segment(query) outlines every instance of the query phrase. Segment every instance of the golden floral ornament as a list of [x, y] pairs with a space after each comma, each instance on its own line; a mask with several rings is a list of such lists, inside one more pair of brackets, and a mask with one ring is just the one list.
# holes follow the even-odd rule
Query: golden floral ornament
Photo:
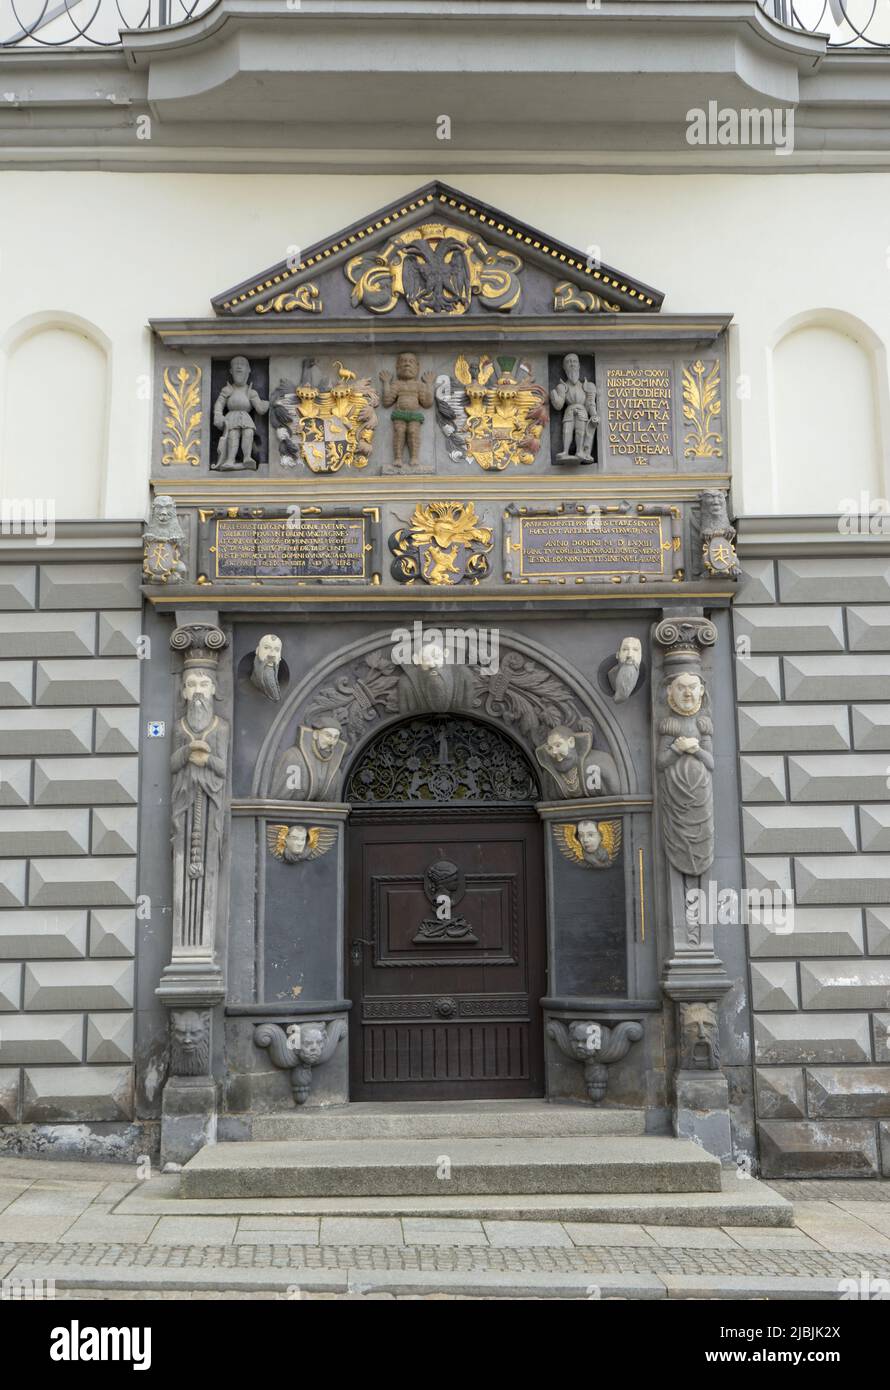
[[306, 282], [280, 294], [270, 300], [255, 306], [255, 312], [262, 315], [270, 312], [279, 313], [288, 313], [296, 311], [302, 311], [310, 313], [319, 313], [323, 311], [323, 301], [318, 288], [314, 283]]
[[488, 555], [492, 548], [492, 529], [482, 524], [472, 502], [437, 501], [424, 505], [418, 503], [408, 526], [393, 533], [387, 542], [394, 557], [391, 572], [397, 581], [408, 584], [418, 581], [435, 586], [451, 586], [463, 583], [478, 584], [489, 572]]
[[487, 310], [509, 311], [518, 304], [521, 296], [520, 274], [523, 266], [519, 256], [499, 248], [491, 248], [476, 232], [447, 223], [431, 222], [417, 225], [393, 237], [381, 251], [364, 253], [349, 260], [344, 271], [354, 287], [350, 298], [353, 306], [362, 305], [374, 313], [389, 313], [402, 298], [414, 314], [422, 316], [440, 314], [453, 316], [467, 314], [474, 298]]
[[164, 428], [162, 462], [164, 466], [188, 464], [197, 468], [200, 464], [201, 389], [202, 369], [198, 365], [189, 369], [182, 366], [177, 369], [165, 368], [163, 380], [164, 386], [162, 399], [167, 412], [163, 421]]
[[553, 308], [554, 312], [567, 312], [572, 310], [584, 313], [621, 313], [620, 306], [609, 301], [589, 290], [578, 287], [570, 282], [561, 282], [554, 287]]
[[711, 427], [721, 414], [720, 385], [720, 364], [715, 361], [708, 370], [703, 360], [698, 359], [688, 368], [683, 368], [683, 415], [688, 424], [685, 440], [685, 457], [714, 458], [723, 456], [723, 436]]
[[608, 868], [615, 862], [621, 849], [622, 837], [622, 823], [620, 819], [602, 821], [583, 820], [576, 823], [556, 823], [551, 827], [556, 844], [563, 856], [577, 865], [592, 868]]
[[319, 858], [327, 852], [336, 841], [337, 833], [334, 828], [319, 826], [306, 827], [298, 824], [269, 824], [266, 828], [267, 847], [274, 858], [284, 863], [291, 864]]
[[453, 377], [443, 374], [436, 379], [435, 396], [437, 421], [445, 436], [450, 457], [456, 463], [475, 462], [485, 471], [502, 471], [512, 464], [529, 465], [533, 463], [549, 418], [546, 392], [533, 378], [531, 365], [514, 357], [501, 356], [494, 361], [486, 354], [473, 364], [460, 354], [455, 363]]

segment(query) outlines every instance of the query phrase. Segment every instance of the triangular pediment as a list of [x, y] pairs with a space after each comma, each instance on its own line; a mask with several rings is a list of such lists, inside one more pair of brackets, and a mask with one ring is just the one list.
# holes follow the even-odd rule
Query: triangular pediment
[[212, 305], [217, 315], [311, 315], [368, 320], [384, 315], [412, 320], [469, 316], [539, 317], [554, 313], [656, 313], [661, 308], [663, 293], [514, 218], [436, 180], [380, 210], [215, 297]]

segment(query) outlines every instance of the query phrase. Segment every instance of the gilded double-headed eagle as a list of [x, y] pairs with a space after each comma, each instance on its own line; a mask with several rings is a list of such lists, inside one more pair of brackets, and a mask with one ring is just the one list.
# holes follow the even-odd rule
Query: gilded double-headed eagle
[[585, 851], [578, 836], [578, 823], [557, 823], [552, 826], [555, 841], [562, 854], [573, 863], [593, 867], [607, 867], [614, 863], [620, 851], [622, 839], [622, 823], [620, 819], [589, 822], [594, 825], [600, 838], [600, 844], [596, 849]]

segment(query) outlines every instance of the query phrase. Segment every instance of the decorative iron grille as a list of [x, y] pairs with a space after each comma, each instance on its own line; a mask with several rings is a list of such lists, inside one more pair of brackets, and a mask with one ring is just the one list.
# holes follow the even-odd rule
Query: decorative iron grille
[[890, 47], [890, 5], [887, 0], [759, 0], [764, 8], [778, 20], [793, 28], [826, 35], [832, 48], [863, 48], [882, 49]]
[[470, 719], [440, 715], [414, 719], [390, 727], [371, 742], [349, 779], [345, 800], [354, 803], [505, 803], [532, 802], [540, 799], [535, 775], [520, 749], [509, 738], [492, 727]]

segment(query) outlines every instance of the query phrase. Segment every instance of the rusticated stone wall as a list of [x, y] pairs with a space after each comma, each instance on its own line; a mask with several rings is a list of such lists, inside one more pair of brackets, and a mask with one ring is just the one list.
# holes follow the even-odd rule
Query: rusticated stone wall
[[883, 542], [842, 540], [834, 524], [821, 547], [810, 543], [754, 543], [754, 524], [740, 526], [743, 579], [734, 616], [743, 839], [749, 888], [778, 887], [794, 890], [792, 929], [780, 921], [748, 924], [750, 984], [754, 1022], [755, 1091], [762, 1170], [765, 1177], [860, 1176], [890, 1173], [890, 635], [890, 557]]
[[140, 567], [131, 545], [104, 550], [99, 542], [65, 560], [55, 546], [16, 547], [14, 563], [0, 551], [0, 1151], [66, 1150], [112, 1156], [124, 1149], [133, 1112], [133, 1031], [140, 674], [137, 643], [141, 630]]

